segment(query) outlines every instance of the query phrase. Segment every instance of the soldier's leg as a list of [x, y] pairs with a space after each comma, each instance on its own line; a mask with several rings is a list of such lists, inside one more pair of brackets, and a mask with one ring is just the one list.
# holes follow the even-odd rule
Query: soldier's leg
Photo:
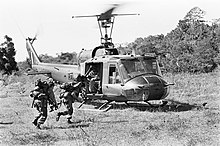
[[36, 100], [34, 104], [34, 106], [38, 112], [38, 114], [37, 114], [32, 122], [35, 126], [37, 126], [37, 122], [38, 120], [41, 116], [41, 102]]
[[64, 102], [64, 107], [65, 105], [66, 110], [62, 112], [58, 112], [56, 119], [56, 121], [59, 121], [60, 116], [66, 116], [67, 114], [67, 118], [69, 122], [72, 117], [73, 111], [72, 102], [70, 101], [67, 102]]
[[68, 109], [67, 122], [69, 123], [73, 123], [71, 121], [73, 112], [72, 101], [70, 104], [69, 102]]
[[56, 121], [59, 121], [60, 117], [60, 116], [64, 116], [68, 114], [68, 111], [64, 111], [62, 112], [58, 112], [57, 114]]
[[59, 121], [60, 116], [63, 116], [68, 115], [67, 102], [68, 101], [63, 101], [63, 103], [66, 109], [65, 111], [59, 112], [57, 114], [56, 121]]
[[68, 123], [72, 123], [70, 120], [72, 119], [73, 109], [73, 104], [72, 106], [73, 102], [72, 100], [69, 100], [67, 106], [68, 113], [67, 117], [67, 121]]
[[41, 116], [41, 113], [38, 109], [38, 114], [37, 114], [32, 122], [36, 127], [37, 125], [38, 120]]
[[44, 124], [45, 120], [46, 122], [47, 116], [47, 100], [45, 100], [43, 101], [42, 102], [41, 115], [38, 121], [37, 126], [39, 129], [40, 127], [40, 125]]
[[46, 122], [47, 116], [47, 108], [42, 108], [41, 115], [41, 116], [38, 121], [39, 124], [44, 124], [45, 120]]

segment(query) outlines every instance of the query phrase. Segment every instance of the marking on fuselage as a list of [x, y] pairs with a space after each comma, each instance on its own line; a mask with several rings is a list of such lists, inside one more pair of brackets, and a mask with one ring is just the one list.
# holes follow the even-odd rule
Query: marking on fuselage
[[59, 70], [59, 68], [55, 67], [54, 68], [54, 69]]

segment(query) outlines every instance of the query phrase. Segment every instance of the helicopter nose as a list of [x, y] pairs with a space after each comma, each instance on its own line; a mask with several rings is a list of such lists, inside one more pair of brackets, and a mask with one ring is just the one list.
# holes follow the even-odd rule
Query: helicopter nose
[[153, 76], [144, 76], [144, 77], [147, 82], [149, 86], [149, 93], [148, 100], [158, 100], [163, 99], [168, 96], [169, 92], [169, 86], [167, 86], [167, 82], [162, 79], [161, 77], [152, 75]]
[[134, 96], [138, 97], [138, 99], [143, 101], [154, 100], [159, 100], [163, 99], [168, 96], [169, 92], [169, 85], [171, 84], [167, 84], [167, 82], [163, 80], [160, 76], [156, 75], [152, 75], [146, 74], [148, 75], [144, 75], [136, 77], [132, 79], [127, 82], [126, 83], [124, 87], [125, 95], [129, 98], [133, 99]]

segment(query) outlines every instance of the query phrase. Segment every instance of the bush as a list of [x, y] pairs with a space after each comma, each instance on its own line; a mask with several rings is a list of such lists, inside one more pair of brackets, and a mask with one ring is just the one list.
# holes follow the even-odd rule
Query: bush
[[6, 41], [0, 45], [0, 71], [2, 71], [4, 75], [5, 74], [12, 74], [13, 71], [18, 71], [17, 62], [15, 60], [15, 55], [16, 53], [14, 47], [14, 43], [12, 42], [12, 38], [11, 38], [6, 35], [5, 37], [4, 37]]

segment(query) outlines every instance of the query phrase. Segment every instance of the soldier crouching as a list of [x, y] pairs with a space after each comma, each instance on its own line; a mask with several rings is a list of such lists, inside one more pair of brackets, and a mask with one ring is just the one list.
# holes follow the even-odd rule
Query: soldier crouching
[[46, 121], [48, 113], [47, 110], [47, 104], [49, 100], [52, 104], [53, 102], [53, 106], [57, 107], [56, 101], [54, 96], [53, 89], [54, 84], [53, 84], [50, 80], [48, 84], [46, 81], [42, 82], [39, 78], [35, 84], [35, 89], [30, 92], [30, 96], [34, 98], [32, 105], [32, 107], [35, 107], [37, 109], [38, 113], [35, 117], [35, 118], [32, 123], [39, 129], [41, 129], [40, 125], [44, 124], [45, 120]]
[[59, 87], [64, 90], [63, 91], [60, 95], [60, 98], [66, 109], [65, 111], [59, 112], [58, 113], [56, 119], [56, 121], [59, 121], [60, 116], [65, 116], [67, 117], [67, 121], [70, 125], [72, 123], [71, 118], [72, 120], [73, 108], [72, 104], [77, 100], [78, 100], [78, 96], [80, 91], [81, 82], [76, 83], [74, 82], [70, 82], [68, 83], [64, 83]]

